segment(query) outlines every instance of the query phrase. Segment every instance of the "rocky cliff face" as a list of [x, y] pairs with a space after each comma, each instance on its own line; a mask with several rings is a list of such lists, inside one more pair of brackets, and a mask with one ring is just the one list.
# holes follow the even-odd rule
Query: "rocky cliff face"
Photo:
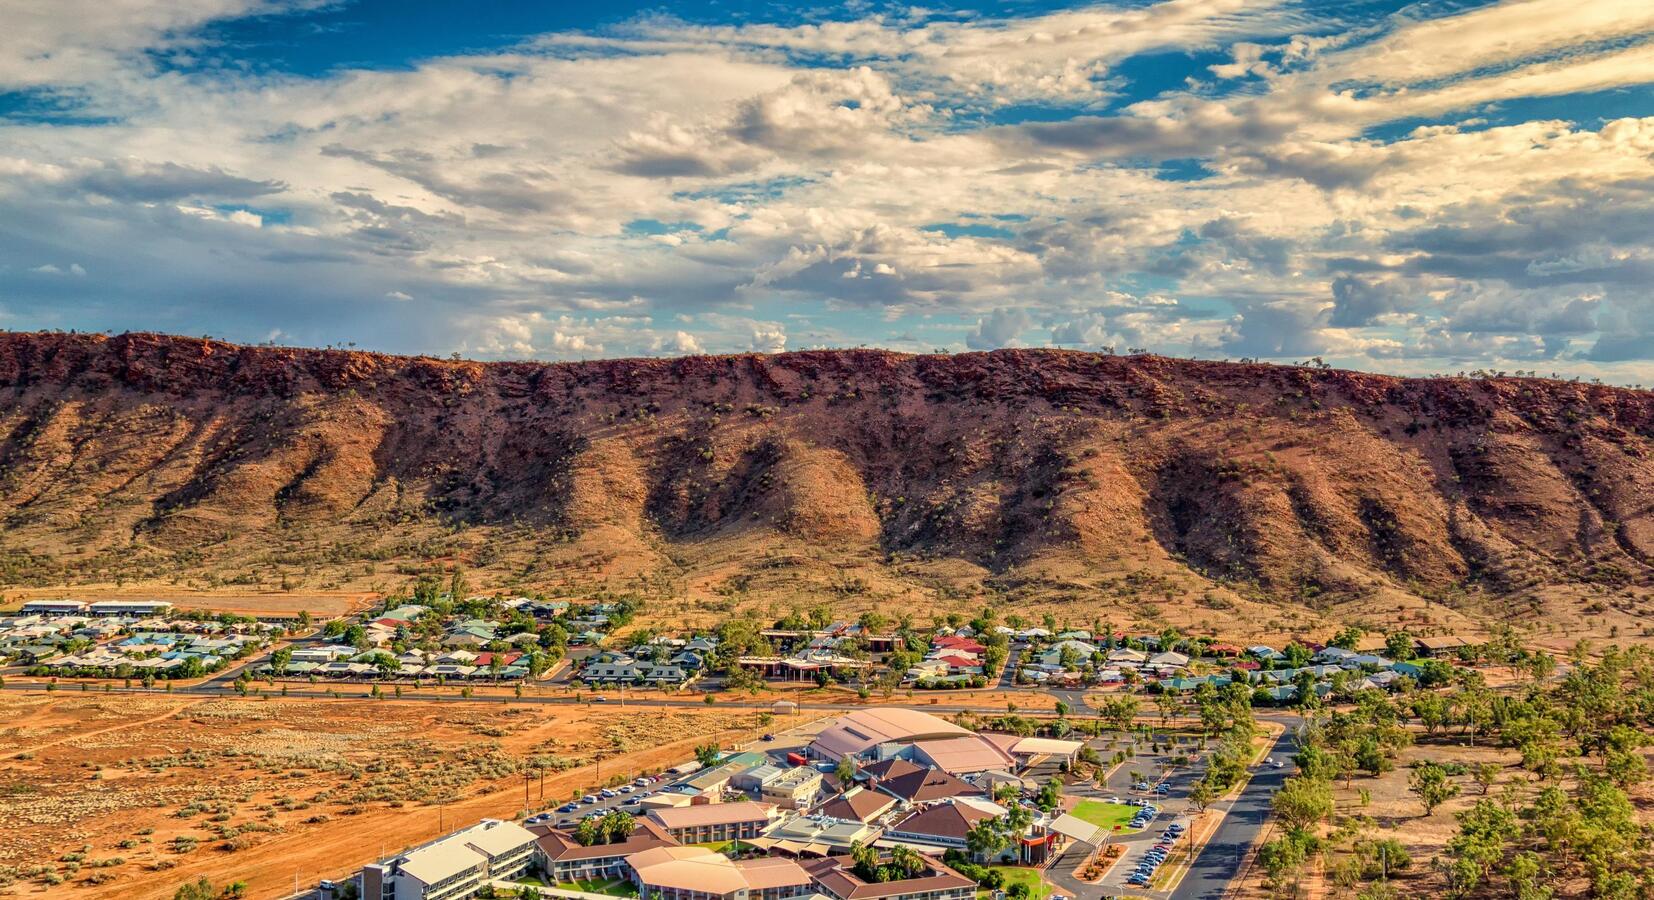
[[1170, 578], [1178, 592], [1235, 591], [1254, 599], [1308, 602], [1392, 590], [1414, 595], [1512, 595], [1560, 584], [1630, 589], [1654, 575], [1654, 393], [1537, 379], [1408, 379], [1331, 370], [1022, 350], [942, 357], [847, 351], [554, 364], [453, 362], [352, 352], [253, 347], [158, 335], [0, 334], [0, 506], [6, 580], [14, 583], [181, 576], [261, 584], [279, 574], [342, 583], [454, 560], [525, 586], [556, 579], [679, 579], [674, 592], [737, 594], [790, 567], [821, 572], [855, 559], [896, 580], [945, 563], [990, 583], [1084, 590], [1117, 578]]

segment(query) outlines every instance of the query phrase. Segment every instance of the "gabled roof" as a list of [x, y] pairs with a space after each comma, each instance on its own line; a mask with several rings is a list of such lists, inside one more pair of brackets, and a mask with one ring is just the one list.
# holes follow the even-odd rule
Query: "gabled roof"
[[897, 799], [884, 793], [857, 787], [828, 801], [816, 809], [816, 813], [834, 818], [864, 822], [869, 822], [881, 815], [896, 804]]
[[647, 815], [667, 830], [673, 829], [719, 825], [768, 820], [773, 817], [774, 809], [772, 805], [748, 801], [732, 803], [719, 803], [670, 808], [650, 809]]
[[862, 767], [858, 773], [874, 778], [885, 779], [899, 777], [910, 773], [924, 771], [924, 767], [899, 757], [894, 757]]
[[629, 855], [662, 846], [675, 846], [677, 842], [656, 823], [647, 819], [639, 819], [633, 832], [623, 842], [585, 846], [578, 843], [570, 832], [557, 829], [547, 829], [537, 840], [538, 846], [548, 859], [555, 862], [595, 859]]
[[974, 891], [976, 884], [945, 865], [930, 858], [924, 859], [929, 871], [917, 878], [871, 884], [864, 882], [850, 871], [854, 863], [847, 855], [803, 862], [803, 866], [827, 894], [842, 900], [876, 900], [880, 898], [963, 889]]
[[984, 793], [981, 789], [939, 769], [925, 769], [880, 781], [879, 789], [910, 802], [921, 802], [959, 796], [978, 795]]
[[995, 817], [991, 813], [963, 803], [941, 803], [917, 810], [889, 827], [888, 832], [920, 835], [952, 840], [963, 840], [972, 826], [981, 821]]

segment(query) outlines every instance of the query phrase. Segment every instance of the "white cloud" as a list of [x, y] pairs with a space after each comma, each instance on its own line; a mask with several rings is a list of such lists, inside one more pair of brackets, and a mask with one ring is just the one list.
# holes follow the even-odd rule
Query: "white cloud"
[[[495, 53], [430, 59], [397, 71], [341, 71], [315, 77], [159, 74], [144, 52], [200, 52], [202, 22], [290, 6], [242, 1], [75, 3], [41, 7], [0, 50], [0, 85], [56, 86], [97, 120], [70, 129], [1, 123], [0, 194], [11, 228], [0, 239], [0, 278], [12, 323], [201, 329], [316, 343], [373, 336], [392, 349], [508, 357], [720, 352], [879, 341], [992, 348], [1027, 340], [1233, 355], [1347, 354], [1348, 361], [1386, 367], [1413, 365], [1412, 336], [1436, 353], [1533, 354], [1532, 336], [1561, 364], [1648, 365], [1654, 330], [1634, 291], [1654, 270], [1647, 164], [1654, 147], [1654, 119], [1513, 122], [1487, 105], [1648, 82], [1650, 11], [1634, 4], [1495, 3], [1446, 17], [1422, 10], [1350, 25], [1317, 8], [1259, 0], [1194, 0], [1096, 6], [1029, 17], [957, 16], [918, 11], [805, 25], [705, 27], [652, 17], [594, 35], [555, 35]], [[1218, 52], [1223, 60], [1185, 85], [1116, 109], [1102, 104], [1129, 87], [1117, 64], [1158, 48]], [[1091, 110], [1062, 121], [993, 127], [979, 116], [1021, 102]], [[1201, 180], [1160, 178], [1159, 161], [1198, 159]], [[1401, 122], [1410, 132], [1378, 138], [1374, 127]], [[72, 28], [75, 15], [108, 28]]]

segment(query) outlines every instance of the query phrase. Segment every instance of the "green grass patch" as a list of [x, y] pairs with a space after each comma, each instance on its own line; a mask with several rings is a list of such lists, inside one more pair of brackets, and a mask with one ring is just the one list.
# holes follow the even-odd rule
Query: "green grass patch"
[[636, 897], [636, 887], [628, 881], [623, 879], [583, 879], [570, 882], [561, 883], [554, 885], [558, 889], [596, 894], [602, 894], [619, 897]]
[[744, 853], [756, 849], [753, 845], [741, 840], [727, 840], [723, 841], [696, 843], [688, 846], [703, 847], [727, 855], [733, 853]]
[[1127, 826], [1140, 809], [1137, 807], [1088, 799], [1079, 802], [1071, 812], [1073, 816], [1094, 825], [1110, 830], [1119, 825], [1122, 831], [1133, 831]]
[[1009, 891], [1013, 885], [1020, 883], [1026, 884], [1030, 892], [1029, 897], [1033, 900], [1047, 900], [1052, 893], [1052, 888], [1041, 880], [1040, 871], [1032, 868], [1006, 865], [988, 866], [993, 871], [1001, 873], [1004, 878], [1004, 890]]

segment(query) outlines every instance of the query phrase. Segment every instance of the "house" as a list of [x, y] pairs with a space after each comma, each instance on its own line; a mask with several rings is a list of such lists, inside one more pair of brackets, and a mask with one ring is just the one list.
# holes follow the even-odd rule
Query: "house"
[[1106, 657], [1106, 662], [1111, 665], [1122, 666], [1140, 666], [1148, 661], [1148, 654], [1142, 651], [1130, 648], [1121, 647], [1110, 651]]
[[667, 846], [650, 849], [626, 857], [625, 864], [641, 900], [781, 900], [813, 893], [813, 877], [797, 862], [787, 858], [771, 857], [735, 860], [706, 847]]
[[925, 868], [914, 877], [879, 883], [867, 883], [854, 873], [854, 861], [848, 856], [835, 856], [817, 860], [809, 860], [801, 864], [810, 874], [817, 888], [824, 894], [836, 900], [974, 900], [977, 887], [976, 883], [933, 858], [920, 856]]
[[1334, 665], [1342, 665], [1348, 660], [1356, 655], [1353, 651], [1338, 647], [1329, 646], [1317, 652], [1313, 657], [1313, 661], [1319, 664]]
[[1190, 659], [1187, 655], [1173, 651], [1164, 651], [1149, 657], [1146, 664], [1151, 667], [1162, 669], [1180, 669], [1189, 665]]
[[969, 832], [979, 822], [994, 818], [998, 813], [979, 805], [954, 802], [942, 802], [918, 808], [886, 828], [885, 839], [923, 844], [939, 853], [947, 849], [965, 849]]
[[751, 801], [744, 802], [692, 805], [674, 808], [651, 809], [644, 814], [679, 843], [701, 843], [756, 838], [776, 817], [775, 807]]
[[945, 668], [945, 674], [952, 675], [975, 675], [984, 673], [984, 668], [979, 659], [972, 657], [962, 656], [955, 652], [950, 652], [932, 658], [933, 662], [941, 663]]
[[1256, 645], [1246, 648], [1246, 653], [1264, 661], [1273, 661], [1284, 659], [1284, 654], [1266, 645]]
[[1081, 665], [1091, 660], [1098, 651], [1094, 645], [1079, 640], [1065, 640], [1053, 644], [1039, 656], [1041, 664], [1050, 667], [1064, 667], [1063, 659], [1065, 655], [1077, 660]]
[[979, 656], [986, 652], [986, 646], [972, 639], [953, 635], [946, 635], [936, 638], [931, 642], [931, 646], [934, 651], [955, 651], [969, 655]]
[[586, 846], [575, 840], [571, 832], [540, 825], [530, 825], [527, 829], [539, 835], [536, 842], [536, 857], [541, 869], [554, 882], [562, 883], [586, 879], [606, 879], [629, 877], [623, 862], [626, 856], [663, 846], [676, 846], [676, 842], [652, 820], [639, 819], [633, 831], [624, 841]]
[[397, 900], [463, 900], [476, 896], [483, 887], [496, 880], [510, 880], [526, 874], [534, 859], [538, 836], [515, 823], [485, 819], [479, 824], [447, 836], [384, 862], [371, 864], [361, 869], [362, 896], [369, 898], [393, 898]]
[[895, 797], [884, 793], [856, 786], [826, 802], [814, 810], [815, 815], [841, 820], [871, 823], [894, 808], [898, 802]]
[[1399, 676], [1404, 676], [1412, 679], [1416, 681], [1424, 674], [1425, 670], [1422, 665], [1409, 661], [1394, 662], [1390, 671]]
[[983, 790], [958, 777], [940, 769], [932, 768], [919, 768], [888, 778], [878, 779], [874, 784], [876, 789], [908, 803], [918, 803], [941, 800], [952, 797], [983, 795]]

